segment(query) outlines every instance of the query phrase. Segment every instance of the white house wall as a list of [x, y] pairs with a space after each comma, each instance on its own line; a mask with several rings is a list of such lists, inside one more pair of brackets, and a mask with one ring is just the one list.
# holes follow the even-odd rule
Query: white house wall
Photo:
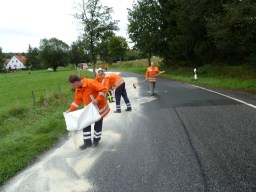
[[18, 69], [16, 70], [21, 69], [25, 69], [26, 68], [24, 64], [18, 60], [15, 56], [13, 56], [6, 66], [7, 71], [11, 66], [11, 69]]

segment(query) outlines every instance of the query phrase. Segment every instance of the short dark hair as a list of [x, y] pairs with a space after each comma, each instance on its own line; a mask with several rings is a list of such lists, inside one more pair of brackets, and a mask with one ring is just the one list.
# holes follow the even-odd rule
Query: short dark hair
[[69, 82], [72, 83], [77, 82], [75, 81], [79, 81], [82, 79], [77, 75], [70, 75], [68, 79]]

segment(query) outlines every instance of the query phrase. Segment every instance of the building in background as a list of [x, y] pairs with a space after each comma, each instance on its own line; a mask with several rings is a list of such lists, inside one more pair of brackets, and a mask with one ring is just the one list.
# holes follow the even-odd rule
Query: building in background
[[17, 70], [26, 69], [26, 68], [25, 64], [27, 59], [26, 58], [25, 56], [19, 54], [15, 54], [11, 59], [7, 59], [5, 62], [5, 69], [11, 71]]

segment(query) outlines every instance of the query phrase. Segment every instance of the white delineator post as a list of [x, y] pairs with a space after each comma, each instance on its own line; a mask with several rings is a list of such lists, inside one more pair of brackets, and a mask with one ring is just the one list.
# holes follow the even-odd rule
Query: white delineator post
[[197, 79], [196, 67], [195, 69], [194, 67], [194, 79]]

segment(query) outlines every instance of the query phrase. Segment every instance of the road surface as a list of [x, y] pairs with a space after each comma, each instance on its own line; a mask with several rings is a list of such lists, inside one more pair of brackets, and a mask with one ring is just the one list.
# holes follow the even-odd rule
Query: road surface
[[58, 192], [82, 192], [86, 191], [97, 192], [189, 192], [211, 191], [213, 192], [256, 191], [256, 98], [252, 95], [239, 94], [223, 90], [219, 92], [211, 92], [202, 88], [158, 77], [155, 96], [150, 96], [148, 82], [143, 82], [135, 90], [131, 84], [143, 80], [143, 76], [130, 73], [120, 73], [125, 78], [128, 95], [133, 107], [132, 112], [124, 112], [125, 106], [122, 100], [122, 114], [114, 114], [115, 104], [111, 103], [111, 113], [104, 119], [102, 140], [98, 148], [90, 148], [82, 151], [77, 148], [82, 142], [82, 136], [81, 132], [62, 141], [54, 148], [45, 154], [35, 163], [14, 178], [0, 189], [0, 191], [17, 192], [43, 192], [47, 191]]

